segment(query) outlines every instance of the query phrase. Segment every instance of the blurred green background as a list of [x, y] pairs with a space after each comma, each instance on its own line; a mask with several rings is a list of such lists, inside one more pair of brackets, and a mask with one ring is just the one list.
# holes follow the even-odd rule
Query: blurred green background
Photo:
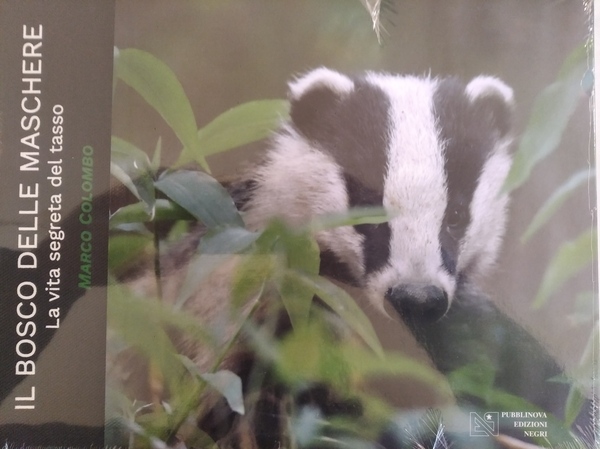
[[[516, 101], [516, 133], [518, 138], [527, 125], [535, 98], [553, 81], [567, 56], [588, 38], [589, 18], [581, 1], [537, 0], [401, 0], [393, 1], [394, 11], [383, 11], [382, 44], [378, 43], [368, 14], [359, 0], [196, 0], [174, 1], [155, 0], [117, 1], [115, 45], [120, 49], [132, 47], [148, 51], [166, 63], [178, 76], [193, 106], [198, 126], [203, 126], [223, 111], [249, 100], [285, 97], [287, 80], [314, 67], [325, 66], [349, 73], [370, 70], [433, 76], [456, 75], [466, 80], [483, 73], [498, 76], [514, 88]], [[487, 291], [501, 307], [524, 324], [570, 366], [577, 364], [590, 331], [590, 323], [580, 324], [571, 318], [578, 292], [594, 289], [591, 266], [563, 286], [546, 306], [537, 311], [530, 307], [549, 261], [564, 241], [574, 238], [592, 224], [591, 208], [595, 207], [595, 184], [584, 185], [562, 207], [557, 216], [525, 245], [519, 240], [538, 209], [554, 190], [576, 171], [587, 166], [593, 154], [591, 142], [591, 115], [584, 91], [557, 152], [537, 166], [528, 182], [514, 192], [505, 244], [497, 269], [484, 283]], [[163, 164], [172, 164], [182, 147], [168, 126], [133, 90], [119, 82], [115, 95], [112, 133], [151, 153], [162, 136]], [[209, 158], [215, 176], [233, 175], [256, 158], [266, 146], [262, 142]], [[393, 322], [377, 322], [384, 344], [397, 345], [400, 329]]]

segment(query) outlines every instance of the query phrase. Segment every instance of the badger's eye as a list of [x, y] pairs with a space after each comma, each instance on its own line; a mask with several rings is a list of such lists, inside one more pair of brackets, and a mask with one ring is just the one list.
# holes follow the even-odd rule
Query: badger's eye
[[450, 235], [454, 238], [459, 238], [467, 225], [468, 217], [468, 211], [464, 208], [453, 208], [447, 215], [446, 220], [447, 230]]

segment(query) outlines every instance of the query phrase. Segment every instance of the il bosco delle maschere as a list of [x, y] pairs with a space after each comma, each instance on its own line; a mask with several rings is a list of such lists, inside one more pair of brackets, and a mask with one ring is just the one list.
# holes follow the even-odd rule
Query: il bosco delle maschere
[[[42, 158], [47, 164], [46, 172], [40, 176], [40, 140], [43, 76], [43, 24], [33, 26], [23, 25], [22, 32], [21, 94], [20, 108], [22, 113], [20, 120], [19, 178], [18, 193], [19, 225], [16, 237], [16, 246], [21, 252], [16, 261], [18, 269], [26, 273], [34, 273], [38, 268], [38, 255], [37, 250], [40, 237], [39, 212], [40, 208], [39, 199], [42, 182], [55, 189], [62, 184], [63, 115], [64, 107], [58, 104], [52, 107], [51, 143]], [[15, 349], [17, 357], [15, 365], [15, 376], [35, 376], [36, 368], [34, 358], [37, 350], [35, 339], [37, 326], [36, 321], [38, 292], [41, 288], [54, 299], [59, 298], [60, 284], [60, 267], [50, 267], [47, 280], [41, 287], [24, 275], [16, 288], [17, 301], [16, 313], [19, 318], [15, 331], [18, 337]], [[51, 263], [59, 262], [61, 255], [60, 251], [64, 233], [60, 226], [62, 197], [60, 192], [52, 192], [48, 208], [49, 222], [47, 231], [50, 238], [48, 257]], [[29, 396], [15, 397], [15, 409], [35, 409], [35, 386], [32, 385]], [[45, 323], [45, 328], [59, 328], [59, 307], [48, 311], [50, 320]], [[40, 279], [40, 275], [30, 276], [30, 278]]]

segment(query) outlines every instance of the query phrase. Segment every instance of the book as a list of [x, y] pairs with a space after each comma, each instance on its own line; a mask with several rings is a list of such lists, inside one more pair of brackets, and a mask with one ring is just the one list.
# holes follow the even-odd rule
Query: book
[[458, 1], [449, 3], [356, 0], [287, 2], [0, 1], [0, 218], [0, 441], [4, 447], [369, 448], [591, 448], [597, 445], [596, 386], [598, 334], [597, 252], [592, 29], [592, 3]]

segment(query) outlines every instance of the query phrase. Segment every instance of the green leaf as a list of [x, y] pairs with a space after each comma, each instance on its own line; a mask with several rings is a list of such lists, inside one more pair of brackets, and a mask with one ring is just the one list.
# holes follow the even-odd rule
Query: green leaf
[[524, 243], [532, 237], [554, 214], [560, 207], [573, 193], [576, 189], [586, 182], [591, 182], [595, 176], [595, 173], [591, 172], [588, 167], [576, 173], [558, 188], [554, 192], [547, 200], [534, 217], [529, 226], [521, 238], [521, 242]]
[[108, 322], [111, 329], [115, 330], [121, 339], [137, 349], [145, 357], [159, 368], [169, 386], [175, 386], [181, 374], [181, 365], [176, 362], [176, 351], [161, 323], [161, 313], [157, 301], [142, 301], [134, 299], [132, 294], [122, 286], [113, 285], [108, 287]]
[[343, 213], [335, 214], [328, 214], [320, 216], [312, 220], [309, 226], [309, 230], [313, 233], [342, 226], [353, 226], [363, 224], [379, 224], [387, 222], [393, 217], [389, 215], [383, 207], [366, 207], [364, 208], [353, 208]]
[[153, 337], [154, 333], [162, 338], [165, 333], [163, 327], [165, 325], [175, 328], [185, 333], [186, 337], [215, 348], [220, 343], [215, 341], [213, 337], [196, 318], [185, 313], [176, 311], [154, 298], [140, 298], [122, 284], [109, 285], [108, 305], [109, 317], [108, 323], [110, 328], [118, 331], [118, 335], [125, 341], [131, 344], [140, 344], [145, 347], [149, 353], [153, 352]]
[[119, 51], [119, 56], [115, 60], [115, 72], [117, 77], [137, 91], [161, 116], [172, 129], [183, 145], [185, 149], [195, 155], [202, 167], [208, 170], [207, 163], [201, 156], [197, 132], [196, 120], [191, 106], [181, 84], [171, 69], [157, 58], [149, 53], [136, 49], [125, 49]]
[[231, 226], [244, 227], [244, 223], [227, 191], [220, 183], [210, 176], [202, 172], [184, 170], [173, 172], [166, 172], [155, 182], [155, 186], [176, 203], [182, 207], [208, 227], [213, 228], [224, 226]]
[[[345, 354], [342, 349], [347, 343], [340, 340], [329, 328], [326, 321], [317, 318], [301, 328], [296, 328], [280, 343], [278, 352], [280, 356], [277, 362], [278, 373], [291, 385], [305, 385], [309, 383], [324, 383], [333, 387], [336, 391], [347, 392], [351, 389], [351, 380], [354, 373], [344, 358]], [[359, 349], [354, 344], [353, 349]]]
[[381, 378], [381, 376], [391, 376], [410, 377], [424, 384], [435, 388], [436, 392], [445, 400], [453, 398], [452, 392], [444, 376], [426, 364], [418, 361], [411, 357], [401, 354], [387, 352], [384, 358], [363, 349], [347, 345], [343, 348], [344, 354], [344, 359], [352, 371], [358, 374], [362, 377], [368, 377]]
[[191, 374], [201, 379], [222, 395], [226, 400], [230, 408], [235, 412], [244, 416], [245, 410], [243, 399], [242, 383], [240, 377], [232, 372], [227, 370], [222, 370], [211, 373], [202, 373], [194, 362], [184, 355], [180, 355], [179, 357], [183, 364]]
[[445, 399], [452, 399], [452, 393], [442, 375], [427, 365], [409, 357], [398, 354], [386, 353], [385, 357], [381, 357], [354, 341], [345, 337], [340, 338], [339, 334], [331, 330], [331, 317], [317, 314], [306, 327], [296, 329], [284, 338], [278, 350], [279, 355], [276, 364], [279, 374], [291, 385], [304, 385], [308, 382], [323, 382], [333, 387], [337, 393], [356, 395], [356, 383], [364, 383], [370, 378], [393, 377], [410, 377], [434, 388]]
[[172, 201], [164, 199], [159, 199], [155, 201], [154, 210], [154, 217], [148, 212], [145, 204], [141, 202], [125, 206], [120, 208], [111, 215], [109, 223], [111, 229], [115, 229], [125, 224], [136, 223], [142, 223], [151, 221], [170, 220], [192, 220], [195, 218], [181, 207]]
[[508, 193], [523, 184], [528, 178], [533, 168], [543, 159], [549, 155], [558, 147], [562, 135], [584, 92], [582, 88], [582, 80], [588, 64], [586, 47], [582, 45], [571, 53], [563, 65], [555, 82], [544, 89], [535, 101], [529, 123], [522, 137], [511, 168], [504, 185], [503, 190]]
[[[309, 233], [295, 233], [282, 226], [280, 228], [279, 249], [284, 251], [289, 270], [310, 275], [317, 275], [319, 271], [320, 259], [320, 251], [316, 241]], [[278, 288], [283, 303], [287, 311], [294, 329], [307, 325], [314, 294], [314, 290], [298, 280], [288, 272], [281, 278]]]
[[251, 297], [262, 290], [266, 282], [272, 277], [275, 270], [275, 260], [271, 255], [259, 254], [252, 254], [247, 256], [243, 256], [242, 260], [236, 269], [231, 292], [232, 304], [235, 307], [240, 307], [246, 303]]
[[288, 314], [293, 328], [298, 329], [304, 327], [308, 324], [311, 306], [314, 295], [314, 291], [304, 283], [300, 281], [292, 274], [285, 274], [278, 285], [278, 290], [280, 294], [282, 302]]
[[153, 172], [147, 155], [141, 150], [134, 145], [126, 141], [115, 136], [111, 137], [111, 174], [127, 187], [133, 194], [145, 204], [149, 214], [152, 214], [155, 201], [155, 191], [153, 183]]
[[222, 370], [214, 373], [206, 373], [201, 375], [202, 379], [206, 381], [213, 388], [222, 394], [225, 398], [231, 410], [243, 416], [245, 412], [243, 398], [242, 383], [240, 377], [227, 370]]
[[555, 292], [564, 282], [572, 277], [585, 267], [592, 262], [596, 253], [597, 243], [597, 234], [595, 230], [591, 229], [586, 231], [574, 240], [565, 243], [560, 247], [548, 266], [545, 273], [540, 287], [532, 304], [533, 308], [539, 308], [547, 301], [551, 294]]
[[342, 289], [326, 279], [319, 276], [298, 273], [289, 271], [288, 275], [293, 277], [304, 284], [310, 289], [337, 314], [342, 318], [347, 325], [357, 333], [378, 356], [383, 357], [384, 352], [370, 321], [350, 295]]
[[181, 165], [189, 161], [193, 157], [202, 159], [208, 156], [266, 138], [285, 121], [289, 118], [289, 103], [285, 100], [259, 100], [242, 104], [226, 111], [198, 131], [199, 153], [182, 153], [176, 165]]

